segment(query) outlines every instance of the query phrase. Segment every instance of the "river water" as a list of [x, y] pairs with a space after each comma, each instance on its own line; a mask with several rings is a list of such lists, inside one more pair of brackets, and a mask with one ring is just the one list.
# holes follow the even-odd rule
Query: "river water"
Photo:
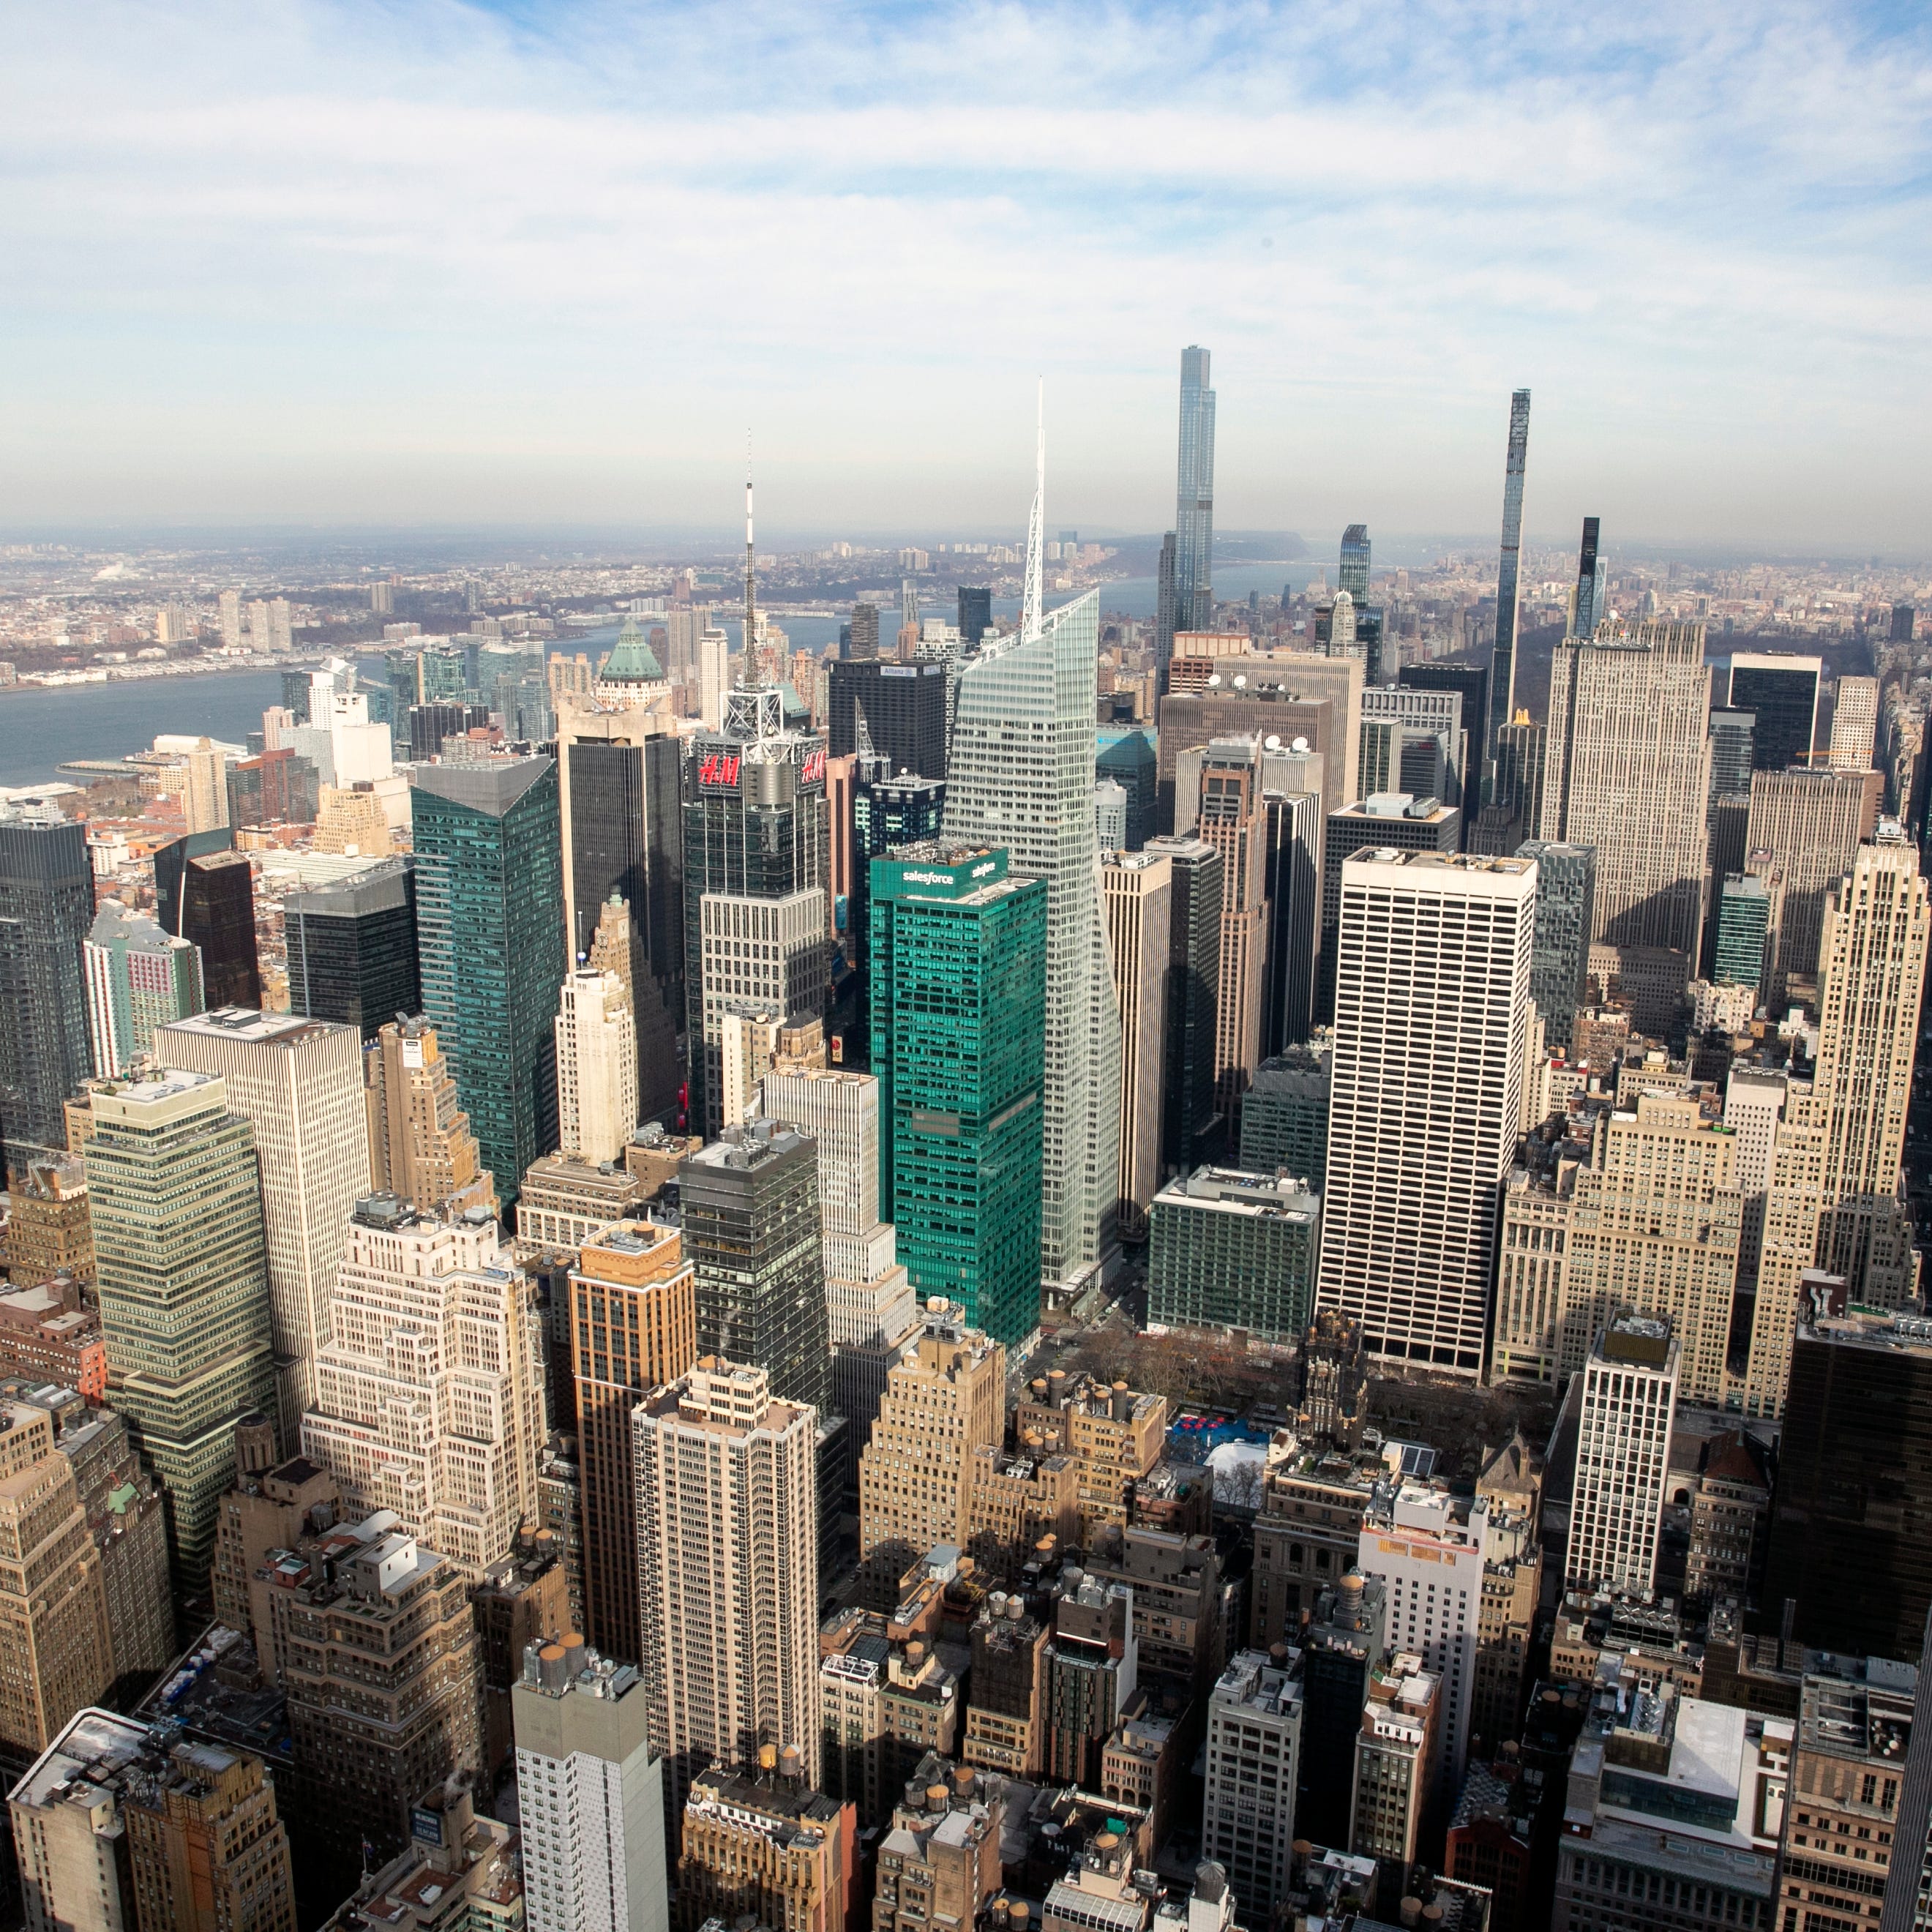
[[[62, 763], [77, 759], [116, 759], [149, 746], [158, 734], [202, 735], [239, 745], [260, 728], [262, 711], [281, 702], [280, 672], [255, 670], [10, 692], [0, 695], [0, 788], [54, 782]], [[1276, 597], [1288, 580], [1300, 589], [1313, 573], [1312, 565], [1271, 563], [1223, 565], [1216, 572], [1216, 590], [1222, 598], [1243, 599], [1251, 590]], [[1157, 588], [1154, 578], [1118, 579], [1102, 586], [1102, 610], [1145, 620], [1154, 616]], [[794, 646], [816, 651], [836, 640], [841, 620], [828, 617], [779, 619]], [[551, 651], [600, 656], [615, 636], [615, 626], [553, 640]], [[922, 600], [923, 615], [954, 616], [954, 604], [936, 591]], [[995, 600], [997, 614], [1016, 615], [1016, 600]], [[380, 658], [366, 659], [364, 676], [380, 677]], [[1049, 605], [1065, 598], [1048, 593]]]

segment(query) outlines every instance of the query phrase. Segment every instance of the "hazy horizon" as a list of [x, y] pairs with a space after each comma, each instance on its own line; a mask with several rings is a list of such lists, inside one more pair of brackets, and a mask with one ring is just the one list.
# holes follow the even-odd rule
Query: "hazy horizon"
[[1740, 18], [1652, 4], [1563, 12], [1486, 0], [1432, 16], [1393, 5], [778, 6], [753, 10], [440, 0], [133, 4], [32, 10], [16, 22], [4, 89], [10, 406], [0, 422], [0, 523], [16, 526], [730, 528], [748, 424], [770, 531], [1015, 531], [1030, 494], [1035, 379], [1047, 384], [1049, 523], [1142, 532], [1171, 523], [1179, 352], [1205, 344], [1219, 396], [1217, 514], [1224, 526], [1298, 530], [1319, 555], [1348, 520], [1390, 532], [1496, 530], [1509, 392], [1533, 390], [1527, 526], [1553, 544], [1592, 513], [1634, 548], [1918, 556], [1932, 547], [1918, 486], [1926, 427], [1932, 25], [1922, 9], [1777, 0]]

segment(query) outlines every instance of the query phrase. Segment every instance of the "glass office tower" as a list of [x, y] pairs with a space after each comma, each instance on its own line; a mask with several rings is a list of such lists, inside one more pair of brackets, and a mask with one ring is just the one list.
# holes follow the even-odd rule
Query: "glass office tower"
[[92, 878], [83, 823], [68, 819], [54, 804], [29, 800], [17, 805], [0, 804], [0, 1132], [8, 1166], [22, 1166], [34, 1153], [65, 1148], [63, 1104], [88, 1077], [90, 1036], [81, 950], [94, 917]]
[[874, 861], [872, 868], [872, 1067], [880, 1084], [882, 1196], [898, 1231], [898, 1254], [920, 1293], [964, 1302], [968, 1323], [1008, 1343], [1019, 1342], [1038, 1326], [1046, 1012], [1048, 890], [1044, 881], [1011, 877], [1005, 850], [930, 842]]
[[1179, 631], [1212, 628], [1213, 600], [1211, 577], [1216, 396], [1210, 385], [1210, 354], [1204, 347], [1190, 346], [1182, 353], [1174, 561], [1174, 628]]
[[412, 861], [406, 858], [388, 861], [356, 878], [288, 896], [284, 904], [290, 1012], [296, 1015], [356, 1025], [364, 1042], [375, 1039], [385, 1024], [422, 1010], [417, 943], [416, 890]]
[[1514, 717], [1514, 680], [1519, 610], [1521, 539], [1531, 392], [1525, 388], [1513, 393], [1506, 452], [1505, 480], [1494, 644], [1490, 669], [1488, 718], [1483, 752], [1485, 760], [1492, 757], [1496, 734]]
[[512, 1199], [526, 1168], [557, 1144], [554, 1018], [566, 965], [558, 786], [554, 760], [536, 756], [475, 765], [445, 764], [422, 771], [412, 792], [419, 956], [424, 1010], [455, 1068], [458, 1094], [502, 1199]]

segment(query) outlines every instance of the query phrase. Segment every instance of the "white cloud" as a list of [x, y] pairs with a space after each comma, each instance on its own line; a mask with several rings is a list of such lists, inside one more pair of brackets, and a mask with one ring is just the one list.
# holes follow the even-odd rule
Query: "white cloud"
[[1023, 509], [1031, 372], [1049, 377], [1055, 500], [1079, 520], [1156, 528], [1169, 512], [1174, 368], [1183, 341], [1213, 345], [1222, 400], [1221, 521], [1480, 529], [1492, 522], [1508, 389], [1533, 386], [1532, 520], [1564, 530], [1586, 508], [1632, 534], [1922, 542], [1912, 478], [1924, 431], [1928, 47], [1846, 9], [1790, 3], [1736, 16], [1645, 6], [1595, 16], [1522, 6], [1082, 8], [543, 10], [514, 20], [446, 0], [370, 7], [281, 4], [41, 10], [20, 37], [0, 112], [12, 387], [0, 513], [20, 522], [124, 514], [724, 520], [742, 423], [754, 419], [776, 523], [1015, 521]]

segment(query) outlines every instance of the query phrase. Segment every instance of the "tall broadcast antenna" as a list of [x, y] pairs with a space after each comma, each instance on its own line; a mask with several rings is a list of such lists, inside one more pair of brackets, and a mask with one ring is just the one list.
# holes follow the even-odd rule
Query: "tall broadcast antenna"
[[752, 468], [751, 430], [747, 427], [747, 475], [746, 497], [746, 550], [744, 572], [743, 650], [745, 682], [755, 686], [763, 682], [761, 670], [754, 653], [755, 579], [753, 518], [753, 490]]

